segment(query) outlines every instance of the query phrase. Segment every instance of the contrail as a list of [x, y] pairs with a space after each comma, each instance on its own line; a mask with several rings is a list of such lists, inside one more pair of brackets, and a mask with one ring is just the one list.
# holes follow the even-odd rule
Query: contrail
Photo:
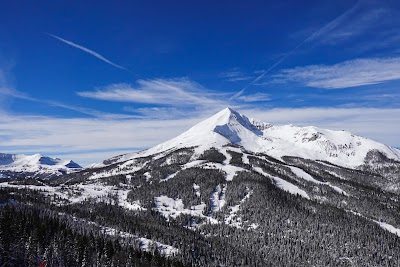
[[49, 33], [45, 33], [48, 35], [56, 39], [69, 45], [79, 49], [101, 60], [117, 68], [129, 71], [129, 70], [121, 66], [110, 61], [100, 54], [87, 48], [74, 43], [70, 41], [64, 39], [55, 35]]
[[301, 46], [305, 43], [314, 40], [328, 32], [332, 30], [338, 25], [355, 10], [358, 6], [361, 0], [358, 0], [355, 5], [348, 9], [340, 15], [303, 40], [295, 47], [287, 53], [281, 58], [258, 76], [247, 85], [238, 92], [228, 99], [233, 100], [243, 94], [245, 90], [261, 79], [273, 69], [281, 63], [288, 57], [292, 54]]

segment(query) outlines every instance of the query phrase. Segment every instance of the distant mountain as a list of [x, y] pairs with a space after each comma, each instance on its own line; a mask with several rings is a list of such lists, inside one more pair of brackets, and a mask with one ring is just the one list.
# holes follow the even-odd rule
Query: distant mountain
[[30, 155], [16, 154], [8, 154], [0, 153], [0, 178], [48, 178], [76, 171], [82, 168], [81, 166], [71, 160], [63, 160], [58, 158], [54, 158], [43, 156], [39, 154]]

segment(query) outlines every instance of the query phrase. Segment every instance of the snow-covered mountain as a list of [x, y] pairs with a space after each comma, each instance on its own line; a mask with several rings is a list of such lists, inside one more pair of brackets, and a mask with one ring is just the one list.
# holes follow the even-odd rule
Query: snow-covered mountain
[[[0, 179], [0, 197], [15, 205], [23, 205], [24, 209], [47, 208], [43, 214], [62, 221], [69, 220], [72, 228], [118, 240], [119, 244], [179, 259], [191, 266], [349, 266], [351, 262], [358, 266], [396, 266], [400, 259], [400, 175], [399, 151], [379, 143], [342, 131], [325, 130], [313, 127], [275, 126], [248, 118], [230, 109], [225, 109], [171, 140], [144, 151], [115, 157], [85, 169], [46, 180], [12, 180]], [[1, 167], [36, 170], [33, 166], [51, 168], [68, 162], [36, 156], [2, 155]]]
[[44, 178], [50, 177], [72, 172], [81, 169], [81, 166], [71, 160], [63, 160], [58, 158], [54, 158], [43, 156], [39, 154], [30, 155], [16, 154], [8, 154], [0, 153], [0, 172], [1, 178], [15, 177], [20, 178], [27, 178], [31, 177]]
[[372, 140], [344, 131], [338, 131], [323, 129], [311, 126], [305, 127], [299, 127], [291, 125], [275, 126], [249, 118], [229, 108], [226, 108], [211, 117], [199, 123], [180, 135], [168, 141], [147, 150], [136, 153], [127, 154], [111, 159], [105, 162], [121, 162], [129, 159], [146, 156], [187, 147], [196, 147], [196, 153], [199, 154], [211, 147], [221, 147], [228, 144], [233, 144], [241, 146], [243, 150], [255, 153], [264, 153], [275, 158], [280, 159], [285, 156], [299, 157], [307, 159], [326, 161], [341, 166], [355, 168], [364, 164], [367, 156], [373, 153], [378, 153], [396, 161], [400, 161], [400, 150], [393, 148]]

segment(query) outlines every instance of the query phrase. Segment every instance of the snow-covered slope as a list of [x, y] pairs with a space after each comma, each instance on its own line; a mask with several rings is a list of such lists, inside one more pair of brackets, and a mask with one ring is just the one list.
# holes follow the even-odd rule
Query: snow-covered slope
[[3, 177], [12, 176], [15, 174], [19, 174], [18, 177], [21, 177], [21, 174], [25, 174], [29, 177], [46, 177], [67, 173], [81, 168], [81, 166], [74, 162], [70, 160], [64, 160], [57, 158], [52, 158], [40, 155], [40, 154], [29, 155], [17, 154], [6, 154], [0, 153], [0, 173], [3, 173]]
[[265, 153], [279, 159], [285, 156], [294, 156], [309, 159], [327, 161], [337, 165], [349, 167], [356, 167], [364, 164], [365, 158], [368, 152], [373, 151], [377, 151], [382, 153], [390, 159], [400, 161], [400, 151], [396, 149], [366, 138], [354, 135], [349, 132], [323, 129], [311, 126], [305, 127], [299, 127], [291, 125], [276, 126], [248, 118], [229, 108], [226, 108], [209, 118], [199, 123], [180, 135], [168, 141], [147, 150], [136, 153], [126, 154], [113, 159], [113, 162], [120, 161], [124, 161], [133, 158], [146, 156], [185, 147], [196, 147], [196, 153], [200, 153], [205, 150], [211, 147], [220, 147], [227, 144], [234, 144], [242, 146], [244, 150], [254, 152]]
[[273, 142], [265, 145], [261, 150], [266, 153], [274, 157], [291, 156], [296, 156], [309, 159], [320, 160], [324, 160], [341, 166], [354, 167], [364, 164], [368, 152], [377, 151], [381, 152], [389, 158], [400, 161], [400, 151], [396, 149], [366, 138], [352, 134], [346, 131], [334, 131], [310, 126], [308, 127], [298, 127], [290, 125], [284, 126], [274, 126], [269, 128], [264, 131], [264, 135], [269, 137]]

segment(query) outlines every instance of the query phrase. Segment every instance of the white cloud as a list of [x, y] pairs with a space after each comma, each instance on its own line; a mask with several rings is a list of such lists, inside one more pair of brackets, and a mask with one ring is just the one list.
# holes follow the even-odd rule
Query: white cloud
[[123, 107], [124, 111], [131, 112], [136, 114], [140, 114], [137, 116], [141, 116], [144, 119], [166, 119], [179, 118], [190, 117], [194, 115], [199, 113], [201, 111], [190, 109], [181, 109], [173, 107], [151, 107], [141, 108], [127, 107]]
[[5, 86], [1, 87], [0, 85], [0, 95], [7, 97], [19, 98], [22, 99], [31, 100], [34, 99], [25, 94], [14, 89], [10, 87]]
[[287, 81], [293, 81], [302, 83], [307, 86], [326, 89], [336, 89], [383, 83], [384, 82], [400, 79], [400, 57], [395, 57], [393, 58], [374, 58], [358, 59], [346, 61], [333, 65], [313, 65], [302, 67], [298, 67], [291, 69], [282, 70], [276, 77]]
[[320, 38], [320, 43], [331, 45], [336, 45], [348, 41], [355, 40], [355, 38], [362, 36], [367, 36], [372, 32], [374, 33], [372, 38], [368, 38], [370, 43], [381, 43], [387, 41], [376, 37], [381, 36], [385, 34], [388, 28], [386, 24], [398, 24], [393, 20], [397, 15], [394, 10], [385, 7], [380, 3], [377, 5], [373, 5], [359, 1], [354, 7], [347, 17], [344, 17], [340, 23], [340, 27], [335, 27], [331, 29], [331, 31]]
[[225, 80], [230, 82], [243, 81], [249, 80], [254, 78], [254, 76], [248, 75], [247, 75], [241, 71], [240, 70], [239, 68], [234, 68], [230, 70], [225, 72], [220, 73], [219, 76]]
[[170, 79], [138, 80], [135, 86], [134, 85], [119, 83], [121, 84], [112, 84], [94, 91], [77, 92], [79, 96], [107, 101], [130, 102], [136, 103], [157, 104], [173, 106], [183, 106], [198, 105], [202, 106], [215, 105], [224, 105], [223, 97], [227, 95], [223, 93], [214, 93], [207, 90], [199, 84], [188, 79], [183, 78], [179, 79]]
[[[101, 157], [105, 159], [120, 153], [124, 153], [153, 146], [176, 136], [207, 117], [213, 115], [214, 109], [189, 117], [171, 120], [147, 119], [148, 120], [127, 119], [65, 118], [59, 118], [44, 116], [25, 116], [0, 113], [0, 142], [1, 152], [24, 153], [41, 153], [55, 156], [80, 159], [79, 163], [84, 165], [96, 161]], [[245, 115], [275, 124], [313, 125], [326, 128], [342, 130], [348, 130], [357, 134], [394, 146], [400, 146], [398, 135], [400, 131], [400, 109], [351, 108], [347, 109], [331, 108], [308, 108], [288, 109], [283, 108], [279, 109], [241, 109], [237, 110]]]
[[82, 46], [67, 40], [52, 34], [48, 33], [46, 33], [50, 36], [58, 40], [71, 46], [81, 50], [103, 61], [115, 67], [120, 69], [127, 70], [127, 69], [117, 64], [110, 61], [100, 54], [94, 51]]
[[256, 93], [254, 94], [242, 95], [237, 98], [239, 100], [246, 102], [262, 102], [271, 100], [271, 98], [269, 94], [261, 93]]
[[10, 74], [9, 71], [7, 67], [6, 68], [0, 67], [0, 110], [3, 110], [7, 108], [10, 104], [9, 98], [18, 98], [27, 100], [31, 100], [31, 98], [25, 94], [14, 89], [12, 85], [11, 85], [9, 81], [11, 79], [9, 78]]
[[51, 106], [60, 108], [74, 111], [83, 114], [95, 117], [109, 119], [124, 119], [141, 118], [141, 116], [122, 114], [109, 113], [89, 108], [82, 107], [66, 104], [56, 101], [49, 100], [40, 98], [35, 98], [28, 95], [12, 88], [4, 87], [0, 87], [0, 97], [4, 97], [9, 98], [16, 98], [25, 100], [33, 102], [42, 103]]
[[228, 106], [235, 108], [243, 107], [243, 103], [249, 102], [266, 101], [270, 99], [267, 94], [259, 93], [243, 96], [234, 101], [227, 100], [227, 93], [213, 92], [206, 89], [199, 84], [186, 78], [165, 80], [164, 79], [148, 80], [141, 80], [137, 81], [136, 86], [125, 84], [112, 84], [93, 91], [79, 92], [76, 94], [85, 97], [108, 101], [140, 103], [150, 104], [145, 107], [125, 106], [122, 110], [129, 113], [110, 113], [90, 108], [77, 106], [46, 99], [32, 97], [24, 93], [9, 87], [2, 87], [0, 82], [0, 101], [2, 95], [6, 98], [16, 98], [74, 111], [86, 115], [102, 119], [175, 119], [179, 118], [200, 116], [205, 112], [211, 112], [220, 110]]
[[[398, 31], [394, 30], [399, 22], [399, 14], [398, 10], [394, 9], [384, 1], [369, 1], [359, 0], [343, 13], [323, 26], [316, 31], [311, 32], [317, 28], [311, 25], [306, 29], [302, 29], [297, 32], [292, 34], [292, 38], [298, 39], [302, 37], [306, 37], [305, 42], [326, 45], [342, 45], [347, 43], [344, 49], [350, 49], [355, 53], [381, 47], [392, 46], [397, 48], [398, 35]], [[322, 6], [325, 9], [330, 7], [323, 3]]]

